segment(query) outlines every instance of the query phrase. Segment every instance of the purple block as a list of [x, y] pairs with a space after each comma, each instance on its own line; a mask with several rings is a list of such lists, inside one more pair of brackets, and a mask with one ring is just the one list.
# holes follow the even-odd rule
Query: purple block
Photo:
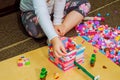
[[93, 41], [94, 41], [98, 40], [99, 36], [99, 34], [97, 34], [93, 37]]

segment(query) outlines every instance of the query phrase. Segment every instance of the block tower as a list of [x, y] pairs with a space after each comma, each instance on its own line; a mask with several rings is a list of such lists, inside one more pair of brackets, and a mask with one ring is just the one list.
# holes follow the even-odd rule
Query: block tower
[[74, 42], [71, 38], [66, 37], [62, 37], [60, 38], [64, 45], [67, 52], [67, 54], [66, 55], [59, 58], [55, 58], [54, 55], [52, 47], [52, 44], [48, 44], [49, 48], [48, 49], [49, 56], [49, 60], [53, 63], [58, 67], [64, 71], [65, 71], [75, 66], [74, 64], [74, 60], [75, 61], [79, 63], [83, 63], [84, 61], [84, 55], [85, 47], [81, 47], [83, 46], [79, 44], [79, 45]]

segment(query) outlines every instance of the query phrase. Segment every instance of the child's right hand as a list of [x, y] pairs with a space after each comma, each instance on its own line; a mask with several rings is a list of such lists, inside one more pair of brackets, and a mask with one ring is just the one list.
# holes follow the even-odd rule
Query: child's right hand
[[57, 37], [56, 37], [52, 39], [51, 42], [53, 46], [53, 50], [55, 57], [61, 57], [65, 55], [67, 53], [63, 44], [59, 38]]
[[60, 24], [62, 25], [54, 25], [54, 26], [56, 33], [60, 36], [64, 36], [66, 33], [64, 25]]

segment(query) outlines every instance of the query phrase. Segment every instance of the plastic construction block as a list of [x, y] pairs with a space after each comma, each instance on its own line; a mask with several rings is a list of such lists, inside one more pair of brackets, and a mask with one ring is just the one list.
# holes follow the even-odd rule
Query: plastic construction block
[[105, 50], [98, 50], [103, 54], [107, 54], [103, 51]]
[[40, 76], [39, 76], [41, 80], [46, 80], [47, 72], [46, 68], [42, 68], [40, 74]]
[[89, 41], [91, 39], [87, 36], [83, 36], [81, 37], [87, 41]]
[[110, 13], [106, 13], [106, 16], [110, 16]]
[[54, 79], [58, 79], [59, 77], [59, 73], [54, 73]]
[[19, 59], [17, 63], [18, 66], [21, 67], [24, 65], [24, 61], [21, 59]]
[[26, 60], [25, 63], [25, 65], [30, 65], [30, 61], [28, 60]]
[[102, 15], [99, 13], [96, 15], [100, 17]]
[[118, 26], [118, 30], [120, 30], [120, 26]]
[[96, 16], [94, 17], [85, 17], [84, 20], [91, 20], [98, 21], [96, 20], [101, 21], [105, 21], [105, 18], [103, 17], [97, 16], [99, 17]]
[[66, 37], [62, 37], [61, 39], [64, 45], [67, 52], [67, 54], [66, 55], [59, 58], [55, 58], [52, 48], [52, 45], [50, 45], [48, 50], [49, 56], [49, 60], [56, 65], [56, 66], [64, 71], [68, 70], [73, 67], [74, 67], [74, 60], [75, 60], [79, 63], [83, 63], [84, 61], [84, 56], [85, 46], [84, 48], [81, 44], [77, 44], [70, 38]]

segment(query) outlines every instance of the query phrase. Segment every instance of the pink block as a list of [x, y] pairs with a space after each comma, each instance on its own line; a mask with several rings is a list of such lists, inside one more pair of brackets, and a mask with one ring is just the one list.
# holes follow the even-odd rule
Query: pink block
[[21, 67], [23, 66], [23, 63], [18, 63], [18, 66]]

